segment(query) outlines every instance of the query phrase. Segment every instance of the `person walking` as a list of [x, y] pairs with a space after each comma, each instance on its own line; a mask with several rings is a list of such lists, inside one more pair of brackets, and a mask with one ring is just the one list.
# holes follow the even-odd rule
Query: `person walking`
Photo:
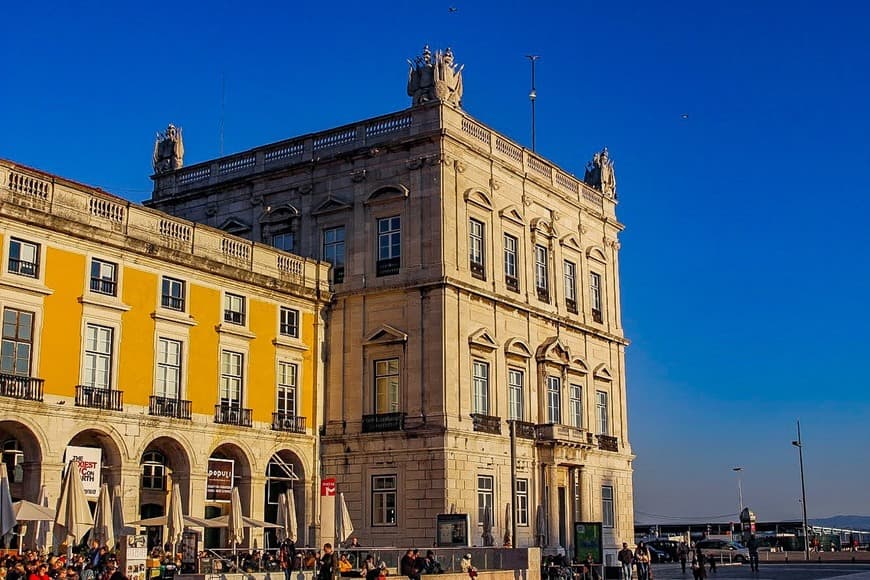
[[758, 572], [759, 561], [758, 554], [758, 542], [755, 535], [751, 535], [747, 543], [747, 547], [749, 552], [751, 571]]
[[637, 547], [634, 553], [634, 557], [637, 570], [638, 580], [649, 580], [649, 568], [651, 557], [649, 551], [644, 542], [640, 542]]
[[706, 576], [705, 559], [703, 553], [698, 549], [693, 555], [691, 566], [694, 580], [701, 580], [706, 579], [707, 575]]
[[634, 552], [629, 548], [627, 543], [622, 543], [622, 550], [619, 551], [618, 556], [618, 560], [621, 564], [621, 580], [632, 580], [632, 567], [634, 556]]
[[677, 556], [681, 566], [681, 570], [684, 575], [686, 571], [686, 567], [688, 556], [688, 545], [684, 542], [680, 542], [677, 548]]
[[333, 547], [331, 543], [324, 544], [322, 555], [320, 559], [320, 567], [317, 574], [317, 580], [332, 580], [337, 573], [338, 567], [337, 557], [333, 550]]

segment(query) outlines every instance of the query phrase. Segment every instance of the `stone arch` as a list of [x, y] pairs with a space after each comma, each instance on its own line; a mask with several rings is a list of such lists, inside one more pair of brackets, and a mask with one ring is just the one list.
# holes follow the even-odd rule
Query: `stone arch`
[[[298, 533], [297, 544], [302, 546], [306, 544], [308, 513], [309, 507], [306, 500], [306, 491], [308, 487], [304, 462], [296, 452], [285, 447], [280, 447], [274, 451], [267, 462], [264, 472], [266, 480], [264, 490], [264, 520], [271, 522], [277, 522], [278, 494], [286, 491], [292, 493], [295, 506], [295, 514]], [[277, 545], [277, 539], [273, 530], [268, 530], [266, 534], [266, 545], [271, 546]]]
[[[253, 479], [254, 455], [241, 441], [224, 440], [216, 445], [209, 455], [210, 458], [229, 459], [234, 462], [233, 470], [234, 476], [233, 486], [238, 488], [243, 515], [251, 516], [251, 508], [254, 494], [252, 479]], [[225, 535], [226, 530], [207, 529], [205, 537], [205, 548], [219, 547], [226, 544], [226, 539], [220, 536]], [[208, 518], [226, 514], [229, 510], [229, 503], [215, 503], [206, 498], [206, 503], [203, 515]]]
[[159, 490], [143, 488], [141, 477], [139, 487], [140, 505], [151, 504], [167, 505], [167, 495], [170, 490], [177, 490], [182, 500], [183, 513], [189, 513], [190, 505], [190, 479], [193, 467], [191, 459], [192, 455], [189, 444], [173, 434], [172, 436], [166, 435], [157, 437], [148, 442], [144, 447], [139, 455], [139, 461], [140, 467], [146, 455], [152, 452], [159, 452], [165, 459], [165, 485]]
[[37, 427], [26, 424], [23, 420], [0, 420], [0, 446], [4, 446], [9, 442], [9, 449], [15, 448], [16, 452], [4, 454], [3, 459], [7, 466], [10, 483], [10, 491], [14, 501], [25, 499], [36, 502], [43, 478], [42, 467], [45, 446], [43, 434]]
[[[114, 429], [94, 426], [79, 431], [69, 440], [68, 445], [86, 447], [96, 447], [102, 449], [101, 483], [107, 483], [110, 490], [122, 484], [122, 469], [129, 457], [128, 450], [124, 441]], [[59, 460], [64, 459], [59, 456]]]

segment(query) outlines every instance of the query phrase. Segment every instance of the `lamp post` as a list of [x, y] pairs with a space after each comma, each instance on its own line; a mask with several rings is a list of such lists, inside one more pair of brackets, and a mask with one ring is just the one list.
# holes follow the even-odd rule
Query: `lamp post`
[[731, 468], [733, 469], [731, 470], [737, 473], [737, 478], [738, 498], [739, 504], [738, 519], [744, 508], [742, 489], [741, 473], [744, 468], [740, 466]]
[[529, 95], [531, 106], [531, 144], [532, 152], [536, 152], [536, 131], [535, 104], [537, 95], [535, 83], [535, 65], [537, 60], [540, 59], [540, 55], [525, 55], [530, 60], [531, 68], [531, 89]]
[[799, 454], [800, 476], [801, 482], [803, 522], [804, 536], [804, 547], [805, 559], [809, 561], [809, 540], [807, 520], [807, 512], [806, 501], [805, 484], [802, 451], [802, 443], [800, 427], [800, 423], [798, 419], [797, 424], [797, 440], [792, 441], [792, 445], [798, 448]]

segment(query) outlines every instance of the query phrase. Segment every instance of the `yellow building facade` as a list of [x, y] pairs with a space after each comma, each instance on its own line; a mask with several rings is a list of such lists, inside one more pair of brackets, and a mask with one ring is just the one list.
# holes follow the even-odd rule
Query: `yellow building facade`
[[[232, 471], [232, 485], [239, 488], [245, 516], [274, 521], [279, 493], [289, 489], [294, 494], [302, 542], [317, 519], [317, 427], [322, 421], [324, 311], [329, 301], [328, 266], [158, 212], [79, 184], [0, 160], [0, 311], [2, 315], [2, 356], [0, 360], [0, 443], [11, 478], [13, 498], [35, 501], [44, 485], [51, 506], [57, 498], [65, 460], [82, 450], [98, 459], [97, 481], [85, 482], [92, 501], [101, 482], [122, 498], [126, 522], [165, 514], [170, 489], [180, 493], [185, 514], [208, 518], [228, 511], [223, 485], [208, 472]], [[245, 541], [262, 546], [261, 532], [252, 529]], [[160, 528], [149, 529], [151, 543], [160, 542]], [[206, 545], [221, 543], [221, 537], [206, 534]]]

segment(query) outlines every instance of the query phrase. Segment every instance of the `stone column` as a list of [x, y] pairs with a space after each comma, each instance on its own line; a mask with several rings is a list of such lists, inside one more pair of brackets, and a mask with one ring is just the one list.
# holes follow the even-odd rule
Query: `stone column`
[[[250, 479], [251, 491], [251, 498], [249, 516], [259, 520], [263, 520], [265, 511], [265, 494], [264, 492], [266, 481], [265, 475], [252, 475]], [[256, 548], [262, 550], [264, 546], [264, 530], [260, 528], [248, 528], [248, 547], [252, 549], [256, 546]], [[245, 510], [243, 508], [243, 515]]]
[[548, 520], [548, 540], [547, 545], [551, 547], [558, 545], [559, 535], [559, 509], [557, 488], [558, 490], [557, 479], [558, 471], [555, 464], [548, 464], [546, 468], [547, 500]]
[[580, 499], [579, 498], [580, 508], [580, 519], [585, 522], [592, 521], [593, 513], [590, 492], [590, 478], [588, 470], [585, 466], [582, 466], [577, 469], [577, 475], [579, 479]]

